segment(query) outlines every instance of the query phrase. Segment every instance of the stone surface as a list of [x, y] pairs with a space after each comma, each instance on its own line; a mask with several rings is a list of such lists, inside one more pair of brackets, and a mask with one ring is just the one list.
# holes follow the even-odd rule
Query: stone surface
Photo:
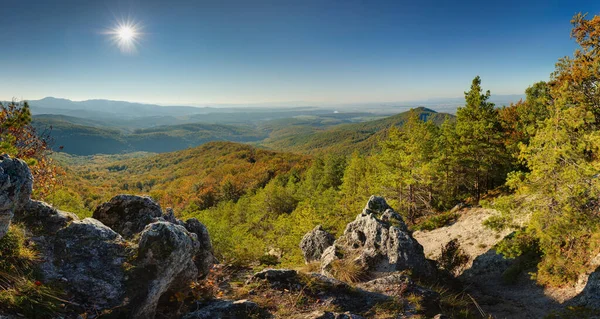
[[138, 269], [132, 276], [133, 285], [137, 288], [133, 289], [138, 293], [132, 300], [133, 309], [131, 318], [154, 318], [157, 305], [161, 297], [184, 291], [191, 281], [197, 279], [198, 271], [193, 261], [193, 257], [197, 254], [199, 243], [196, 235], [187, 231], [184, 227], [164, 221], [159, 221], [146, 226], [140, 235], [139, 247], [134, 264]]
[[192, 218], [187, 220], [184, 224], [185, 228], [190, 232], [196, 234], [199, 244], [199, 248], [194, 260], [200, 276], [203, 277], [207, 275], [211, 268], [213, 264], [217, 262], [213, 254], [213, 249], [210, 237], [207, 228], [200, 222], [196, 218]]
[[300, 248], [302, 251], [304, 259], [306, 263], [312, 263], [310, 262], [320, 261], [322, 255], [325, 250], [332, 245], [336, 238], [331, 234], [327, 232], [322, 229], [321, 225], [318, 225], [311, 231], [304, 235], [300, 243]]
[[391, 208], [387, 203], [383, 197], [373, 195], [369, 199], [365, 206], [363, 212], [366, 214], [372, 213], [379, 214], [383, 213], [387, 210]]
[[351, 312], [339, 313], [324, 311], [316, 311], [304, 317], [307, 319], [364, 319], [364, 317], [350, 313]]
[[575, 298], [574, 303], [578, 305], [600, 310], [600, 268], [591, 273], [587, 279], [587, 282], [582, 292]]
[[89, 305], [102, 309], [113, 307], [121, 304], [125, 291], [125, 272], [122, 265], [126, 260], [127, 255], [124, 241], [121, 236], [97, 220], [91, 218], [87, 218], [81, 221], [74, 221], [66, 227], [59, 230], [56, 234], [53, 252], [53, 261], [56, 273], [46, 275], [53, 275], [54, 279], [64, 281], [66, 287], [78, 303]]
[[24, 223], [29, 229], [39, 234], [53, 234], [73, 221], [78, 220], [78, 218], [75, 214], [58, 210], [44, 202], [32, 200], [26, 204], [16, 213], [15, 218], [16, 221]]
[[[321, 270], [324, 275], [333, 276], [332, 269], [332, 263], [336, 260], [342, 258], [350, 258], [361, 265], [372, 277], [380, 277], [402, 270], [410, 270], [415, 274], [421, 276], [428, 276], [433, 274], [435, 270], [430, 261], [425, 258], [422, 247], [407, 230], [406, 226], [397, 213], [390, 208], [383, 198], [371, 196], [363, 213], [359, 214], [354, 221], [348, 224], [343, 235], [335, 241], [334, 245], [327, 248], [321, 256]], [[373, 212], [380, 212], [386, 216], [386, 221], [377, 218]]]
[[29, 202], [32, 191], [33, 179], [32, 175], [26, 163], [18, 159], [12, 159], [6, 154], [0, 156], [0, 238], [2, 238], [8, 231], [12, 219], [16, 210], [20, 209]]
[[182, 319], [241, 319], [272, 318], [272, 316], [267, 312], [259, 307], [256, 303], [246, 300], [230, 301], [232, 300], [218, 300], [202, 307], [198, 310], [190, 313], [183, 316]]
[[163, 215], [162, 210], [158, 204], [154, 202], [151, 198], [147, 197], [132, 195], [117, 195], [108, 202], [104, 203], [97, 207], [93, 214], [93, 219], [94, 217], [126, 238], [130, 238], [144, 229], [146, 225], [159, 220]]

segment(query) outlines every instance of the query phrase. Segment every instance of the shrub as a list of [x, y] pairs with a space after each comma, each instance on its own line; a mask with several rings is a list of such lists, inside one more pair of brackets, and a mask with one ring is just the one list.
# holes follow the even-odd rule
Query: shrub
[[438, 214], [436, 215], [432, 215], [428, 217], [414, 226], [412, 230], [432, 230], [449, 225], [453, 222], [458, 218], [458, 214], [450, 212]]
[[457, 239], [453, 239], [444, 246], [442, 248], [441, 254], [437, 261], [438, 265], [441, 269], [447, 270], [448, 272], [454, 274], [469, 261], [469, 257], [463, 252]]

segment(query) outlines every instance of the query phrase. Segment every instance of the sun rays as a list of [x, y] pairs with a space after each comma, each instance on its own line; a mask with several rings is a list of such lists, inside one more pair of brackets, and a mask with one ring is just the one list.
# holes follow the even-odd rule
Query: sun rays
[[120, 51], [124, 54], [136, 54], [139, 44], [139, 42], [143, 34], [142, 32], [142, 28], [139, 23], [129, 19], [125, 21], [118, 21], [115, 26], [104, 33], [109, 35], [112, 43], [119, 48]]

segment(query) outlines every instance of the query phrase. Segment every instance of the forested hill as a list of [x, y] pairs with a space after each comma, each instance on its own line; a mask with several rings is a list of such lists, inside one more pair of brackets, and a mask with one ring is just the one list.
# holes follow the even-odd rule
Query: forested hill
[[244, 125], [228, 125], [199, 123], [163, 126], [145, 129], [137, 129], [130, 133], [124, 132], [120, 129], [106, 126], [106, 124], [78, 118], [48, 115], [34, 118], [33, 124], [39, 132], [49, 131], [54, 149], [63, 151], [70, 154], [82, 155], [103, 154], [116, 154], [139, 151], [158, 152], [169, 152], [194, 147], [212, 141], [225, 141], [250, 142], [262, 140], [267, 135], [250, 126]]
[[201, 146], [175, 152], [156, 154], [101, 155], [84, 157], [59, 154], [56, 159], [67, 169], [69, 177], [65, 181], [67, 188], [78, 195], [56, 192], [51, 200], [59, 204], [67, 197], [70, 210], [89, 213], [101, 202], [121, 193], [149, 194], [164, 205], [180, 208], [193, 203], [201, 207], [210, 207], [223, 200], [236, 200], [243, 195], [263, 187], [273, 178], [292, 171], [301, 172], [310, 163], [306, 156], [258, 149], [248, 145], [229, 142], [210, 142]]
[[[202, 122], [172, 125], [160, 125], [163, 119], [157, 119], [157, 126], [140, 128], [134, 123], [130, 126], [121, 121], [96, 120], [60, 115], [34, 115], [33, 124], [39, 132], [50, 132], [53, 148], [73, 155], [118, 154], [141, 151], [161, 153], [175, 151], [197, 146], [212, 141], [227, 141], [248, 143], [269, 149], [311, 154], [326, 151], [332, 151], [338, 153], [350, 153], [355, 149], [367, 151], [377, 146], [378, 136], [385, 135], [385, 131], [391, 127], [402, 125], [408, 117], [409, 111], [383, 118], [370, 113], [332, 113], [267, 120], [251, 124], [219, 124]], [[437, 112], [421, 107], [416, 109], [421, 120], [431, 120], [438, 125], [447, 117], [453, 118], [452, 115]]]
[[[379, 147], [379, 141], [385, 137], [388, 129], [395, 126], [402, 126], [408, 119], [410, 115], [410, 111], [402, 113], [376, 120], [357, 123], [339, 125], [322, 129], [314, 130], [307, 129], [302, 126], [293, 126], [283, 127], [272, 132], [270, 136], [258, 145], [272, 149], [312, 154], [328, 152], [333, 152], [343, 154], [349, 154], [356, 150], [358, 150], [364, 153]], [[454, 120], [455, 116], [447, 113], [439, 113], [433, 110], [423, 107], [412, 109], [417, 112], [419, 119], [423, 121], [431, 121], [437, 125], [441, 125], [446, 119]]]

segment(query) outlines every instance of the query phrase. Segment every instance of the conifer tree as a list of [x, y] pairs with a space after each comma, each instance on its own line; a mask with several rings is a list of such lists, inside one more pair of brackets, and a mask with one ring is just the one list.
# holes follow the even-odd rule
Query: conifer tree
[[498, 185], [503, 181], [504, 174], [502, 169], [504, 153], [502, 145], [500, 124], [498, 120], [498, 113], [493, 103], [489, 102], [490, 91], [483, 93], [481, 86], [481, 80], [479, 76], [473, 79], [470, 91], [465, 92], [466, 103], [464, 107], [459, 107], [457, 111], [457, 122], [456, 126], [457, 142], [456, 155], [460, 162], [463, 178], [463, 188], [472, 195], [474, 201], [478, 202], [481, 196], [486, 190]]

